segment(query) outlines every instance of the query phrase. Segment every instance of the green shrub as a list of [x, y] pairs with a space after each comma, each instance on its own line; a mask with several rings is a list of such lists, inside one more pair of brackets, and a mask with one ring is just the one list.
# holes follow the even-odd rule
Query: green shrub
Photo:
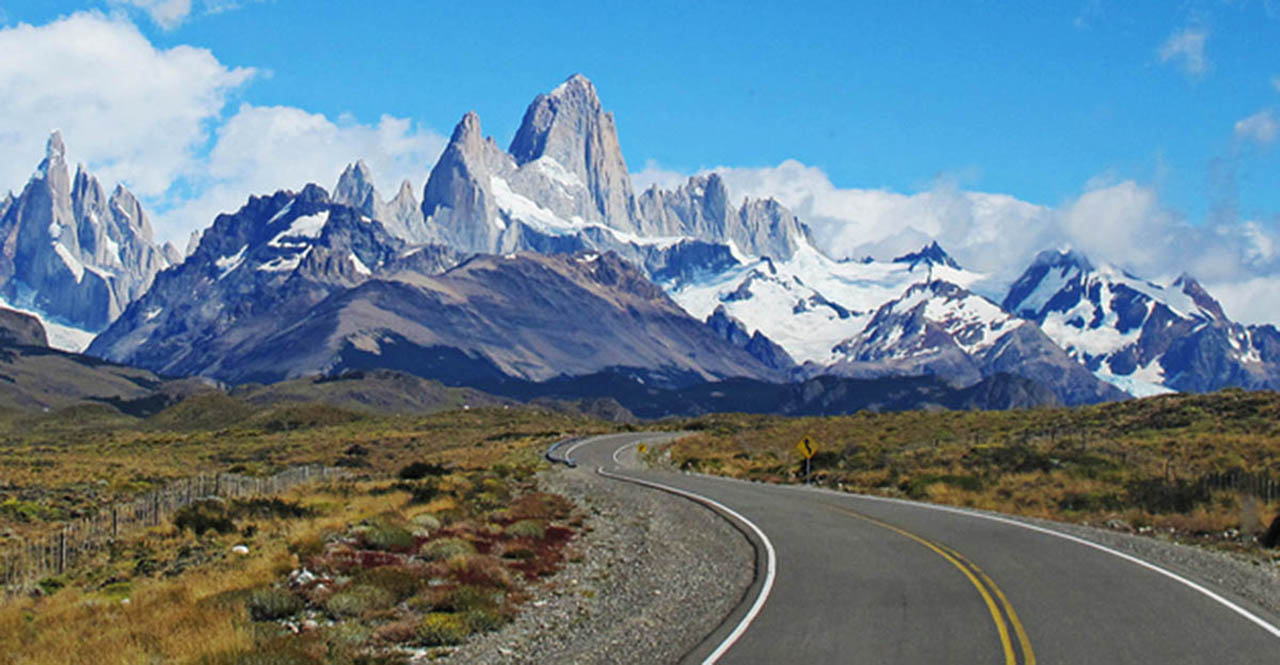
[[450, 591], [439, 607], [456, 612], [466, 612], [481, 609], [491, 609], [501, 606], [505, 599], [505, 593], [500, 590], [473, 585], [465, 584], [456, 587]]
[[430, 531], [435, 531], [441, 528], [442, 523], [439, 517], [432, 513], [422, 513], [412, 518], [411, 523]]
[[475, 546], [468, 541], [458, 538], [447, 537], [439, 539], [426, 543], [419, 553], [428, 560], [440, 560], [462, 555], [475, 554]]
[[451, 613], [433, 612], [426, 615], [419, 626], [418, 634], [423, 643], [430, 646], [460, 644], [470, 633], [470, 629], [464, 617]]
[[373, 526], [360, 534], [361, 539], [365, 546], [370, 549], [385, 551], [406, 551], [412, 548], [415, 543], [413, 534], [403, 527], [382, 524]]
[[273, 588], [265, 588], [252, 590], [244, 603], [252, 619], [256, 621], [270, 621], [292, 616], [303, 609], [303, 602], [295, 595], [285, 590]]
[[509, 536], [515, 538], [527, 538], [539, 540], [545, 538], [546, 525], [538, 520], [526, 519], [513, 523], [505, 528], [504, 533]]
[[464, 619], [472, 632], [486, 632], [498, 629], [510, 621], [510, 617], [504, 612], [499, 609], [491, 608], [476, 609], [465, 612]]
[[394, 605], [396, 601], [395, 595], [390, 591], [379, 587], [366, 584], [359, 584], [334, 594], [326, 601], [325, 606], [330, 613], [337, 616], [358, 616], [371, 611], [386, 609]]
[[368, 585], [389, 591], [398, 601], [406, 599], [414, 595], [422, 587], [423, 579], [419, 571], [403, 566], [383, 566], [362, 571], [355, 577], [356, 582], [363, 585]]

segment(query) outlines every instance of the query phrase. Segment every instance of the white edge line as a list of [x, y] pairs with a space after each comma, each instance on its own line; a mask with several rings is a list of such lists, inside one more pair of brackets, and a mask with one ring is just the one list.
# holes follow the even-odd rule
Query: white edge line
[[[770, 540], [758, 526], [736, 511], [710, 498], [663, 484], [608, 472], [598, 466], [597, 473], [606, 477], [623, 480], [664, 490], [704, 504], [724, 512], [749, 527], [764, 545], [766, 552], [766, 574], [760, 591], [750, 609], [734, 629], [719, 645], [715, 650], [702, 661], [703, 665], [714, 665], [742, 636], [761, 610], [770, 594], [776, 576], [777, 562], [776, 552]], [[629, 444], [614, 451], [615, 461], [617, 453], [633, 444]]]
[[[1190, 579], [1137, 557], [1085, 539], [1046, 528], [1003, 517], [985, 514], [954, 507], [862, 494], [836, 492], [822, 488], [814, 488], [821, 492], [847, 497], [899, 504], [958, 514], [1007, 524], [1057, 537], [1110, 554], [1165, 576], [1186, 586], [1206, 596], [1260, 627], [1275, 637], [1280, 638], [1280, 629], [1234, 602]], [[812, 491], [814, 490], [785, 485], [774, 486], [801, 491]], [[707, 477], [721, 478], [716, 476]]]

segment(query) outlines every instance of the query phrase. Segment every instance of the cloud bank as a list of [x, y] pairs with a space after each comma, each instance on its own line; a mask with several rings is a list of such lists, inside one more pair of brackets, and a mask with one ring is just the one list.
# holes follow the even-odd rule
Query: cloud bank
[[[447, 141], [441, 135], [404, 119], [385, 116], [373, 125], [345, 117], [333, 119], [292, 107], [261, 107], [235, 102], [241, 90], [257, 76], [255, 69], [225, 67], [209, 50], [184, 46], [157, 50], [125, 16], [84, 11], [39, 27], [21, 24], [0, 31], [0, 100], [0, 153], [10, 157], [0, 163], [0, 189], [21, 189], [43, 155], [45, 139], [54, 128], [62, 131], [71, 160], [83, 162], [110, 187], [120, 181], [141, 197], [154, 214], [157, 235], [182, 247], [191, 231], [208, 227], [217, 213], [236, 210], [250, 194], [269, 193], [281, 188], [297, 189], [311, 181], [330, 188], [345, 165], [363, 157], [384, 185], [409, 178], [419, 186]], [[190, 3], [140, 1], [160, 15], [179, 21], [190, 12]]]

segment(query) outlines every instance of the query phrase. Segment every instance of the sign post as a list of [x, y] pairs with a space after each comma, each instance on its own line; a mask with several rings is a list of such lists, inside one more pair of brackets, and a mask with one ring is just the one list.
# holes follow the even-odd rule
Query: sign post
[[811, 460], [818, 450], [816, 443], [809, 436], [805, 436], [796, 446], [796, 450], [805, 459], [805, 480], [806, 484], [810, 484], [811, 470]]

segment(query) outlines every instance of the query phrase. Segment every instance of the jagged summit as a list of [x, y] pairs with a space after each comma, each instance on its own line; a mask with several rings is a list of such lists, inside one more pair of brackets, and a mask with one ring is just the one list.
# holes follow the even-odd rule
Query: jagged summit
[[921, 263], [931, 266], [946, 266], [957, 270], [961, 268], [949, 254], [945, 252], [936, 240], [917, 251], [894, 258], [892, 262], [909, 264], [911, 270]]
[[550, 158], [585, 185], [591, 198], [590, 219], [605, 221], [616, 228], [631, 229], [633, 195], [628, 171], [620, 149], [613, 115], [604, 111], [593, 84], [585, 77], [579, 74], [571, 77], [549, 94], [539, 94], [529, 106], [508, 150], [519, 166], [544, 158]]
[[66, 164], [66, 147], [60, 131], [54, 130], [47, 141], [45, 155], [21, 194], [0, 208], [0, 236], [10, 239], [0, 257], [0, 293], [6, 301], [71, 324], [76, 329], [66, 335], [51, 335], [61, 347], [78, 351], [87, 341], [87, 332], [104, 328], [134, 299], [147, 290], [155, 274], [169, 265], [169, 253], [152, 243], [152, 230], [140, 202], [122, 185], [115, 186], [110, 196], [83, 164], [78, 166], [72, 178]]

